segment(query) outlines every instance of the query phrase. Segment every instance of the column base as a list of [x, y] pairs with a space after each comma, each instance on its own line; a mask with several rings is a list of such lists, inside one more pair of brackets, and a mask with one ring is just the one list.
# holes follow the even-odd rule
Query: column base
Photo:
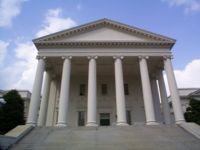
[[86, 126], [91, 127], [98, 127], [98, 125], [94, 122], [88, 122], [86, 125]]
[[159, 125], [160, 123], [153, 121], [149, 122], [147, 122], [146, 125]]
[[57, 125], [55, 126], [60, 127], [67, 127], [67, 124], [65, 123], [57, 123]]
[[125, 122], [118, 122], [117, 121], [116, 126], [130, 126]]
[[180, 120], [176, 121], [176, 125], [177, 124], [185, 123], [185, 120]]

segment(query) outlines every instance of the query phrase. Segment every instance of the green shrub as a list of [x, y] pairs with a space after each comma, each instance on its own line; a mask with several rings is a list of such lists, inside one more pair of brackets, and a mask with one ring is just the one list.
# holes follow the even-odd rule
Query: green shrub
[[200, 125], [200, 101], [193, 98], [190, 100], [189, 106], [186, 110], [185, 114], [184, 115], [187, 122], [194, 122]]
[[12, 129], [18, 125], [21, 125], [25, 123], [24, 118], [24, 104], [23, 100], [20, 96], [16, 90], [11, 90], [3, 96], [3, 97], [6, 102], [0, 109], [0, 134], [4, 134]]

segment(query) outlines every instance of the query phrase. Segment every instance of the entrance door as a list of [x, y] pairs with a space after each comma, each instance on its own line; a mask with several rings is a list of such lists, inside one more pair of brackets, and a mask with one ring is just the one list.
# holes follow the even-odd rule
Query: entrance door
[[110, 113], [100, 113], [100, 126], [110, 126]]
[[83, 111], [79, 111], [78, 114], [78, 126], [84, 126], [85, 124], [85, 112]]

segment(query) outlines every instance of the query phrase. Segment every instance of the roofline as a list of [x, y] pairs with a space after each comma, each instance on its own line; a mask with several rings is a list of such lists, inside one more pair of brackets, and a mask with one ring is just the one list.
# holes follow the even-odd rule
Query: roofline
[[[200, 92], [200, 89], [197, 89], [196, 91], [193, 92], [188, 95], [188, 98], [189, 96], [193, 96], [193, 94], [196, 94], [197, 93]], [[195, 95], [194, 96], [195, 96]]]
[[15, 90], [19, 92], [27, 92], [31, 94], [32, 93], [28, 90], [22, 89], [21, 90], [15, 89], [12, 89], [8, 90], [0, 90], [0, 92], [8, 92], [12, 90]]
[[46, 38], [46, 37], [55, 35], [60, 33], [65, 32], [72, 30], [76, 30], [75, 29], [90, 25], [96, 23], [103, 21], [106, 21], [108, 19], [104, 18], [102, 19], [101, 19], [94, 21], [86, 23], [79, 25], [66, 29], [56, 32], [50, 34], [37, 38], [36, 38], [32, 40], [35, 44], [35, 41], [37, 41], [41, 39]]
[[106, 19], [104, 20], [110, 21], [114, 23], [119, 24], [123, 26], [126, 26], [127, 27], [136, 29], [142, 32], [144, 32], [158, 36], [160, 36], [160, 37], [168, 39], [174, 42], [175, 44], [176, 41], [177, 40], [163, 35], [152, 32], [145, 29], [138, 28], [138, 27], [126, 24], [116, 21], [109, 19], [104, 18]]
[[190, 90], [194, 89], [195, 90], [199, 90], [200, 88], [193, 87], [195, 88], [191, 87], [189, 88], [178, 88], [178, 90], [188, 90], [186, 89]]
[[94, 24], [96, 24], [104, 21], [116, 24], [129, 28], [140, 31], [141, 32], [143, 32], [151, 35], [160, 37], [168, 40], [172, 42], [173, 43], [177, 42], [176, 41], [175, 39], [165, 36], [155, 33], [149, 31], [133, 26], [128, 25], [123, 23], [120, 23], [120, 22], [105, 18], [104, 18], [102, 19], [101, 19], [87, 23], [80, 25], [67, 29], [63, 30], [53, 33], [37, 38], [36, 38], [32, 40], [33, 42], [34, 43], [35, 43], [40, 40], [41, 40], [50, 36], [53, 36], [57, 34], [70, 31], [75, 30], [79, 28], [80, 28]]

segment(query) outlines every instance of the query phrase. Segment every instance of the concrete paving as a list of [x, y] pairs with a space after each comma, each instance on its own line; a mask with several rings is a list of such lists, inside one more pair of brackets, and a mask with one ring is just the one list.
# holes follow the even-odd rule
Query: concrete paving
[[138, 125], [140, 126], [116, 127], [96, 127], [98, 128], [86, 127], [74, 128], [66, 127], [62, 128], [54, 127], [45, 127], [43, 128], [37, 127], [33, 130], [18, 143], [14, 145], [11, 149], [14, 150], [98, 150], [102, 149], [107, 150], [165, 150], [200, 150], [200, 140], [198, 139], [181, 128], [177, 126], [172, 126], [168, 127], [160, 125], [154, 126], [146, 126]]

